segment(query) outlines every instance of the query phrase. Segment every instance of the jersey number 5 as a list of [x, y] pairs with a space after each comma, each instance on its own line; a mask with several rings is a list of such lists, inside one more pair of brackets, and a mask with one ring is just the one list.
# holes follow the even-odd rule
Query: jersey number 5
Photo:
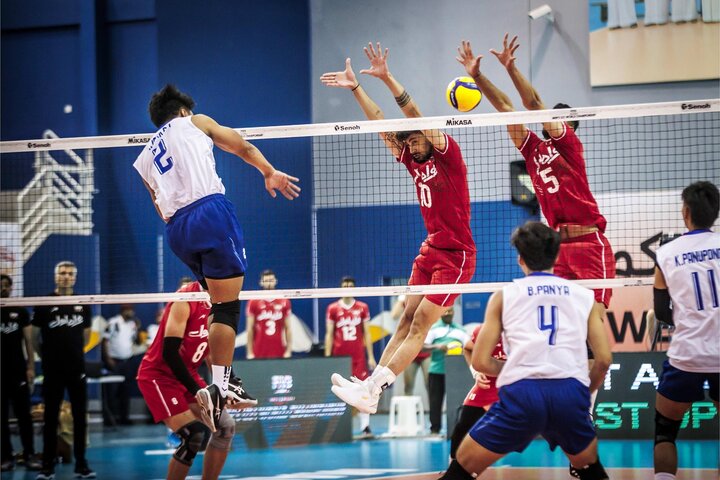
[[550, 184], [550, 186], [545, 190], [549, 193], [556, 193], [559, 189], [559, 184], [557, 179], [553, 174], [552, 176], [552, 171], [551, 167], [548, 167], [539, 171], [539, 173], [543, 181], [546, 185]]
[[157, 146], [152, 149], [151, 152], [154, 156], [154, 163], [160, 174], [162, 175], [168, 171], [173, 167], [173, 157], [162, 158], [167, 154], [167, 148], [164, 142], [164, 140], [160, 140]]
[[559, 316], [559, 310], [557, 306], [550, 306], [550, 316], [549, 323], [546, 322], [546, 317], [545, 306], [538, 306], [538, 326], [541, 331], [550, 330], [550, 335], [548, 341], [549, 345], [556, 345], [556, 336], [558, 328]]

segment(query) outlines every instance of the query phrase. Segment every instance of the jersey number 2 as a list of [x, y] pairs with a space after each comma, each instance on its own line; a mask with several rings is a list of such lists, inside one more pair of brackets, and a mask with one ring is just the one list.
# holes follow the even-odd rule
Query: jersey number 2
[[[556, 338], [559, 320], [559, 310], [557, 306], [550, 306], [550, 318], [546, 320], [545, 306], [538, 306], [538, 326], [541, 331], [550, 330], [550, 335], [548, 341], [549, 345], [556, 345]], [[545, 321], [549, 319], [549, 322]]]
[[154, 163], [160, 174], [162, 175], [168, 171], [173, 167], [173, 157], [162, 158], [167, 154], [167, 148], [165, 144], [164, 140], [160, 140], [157, 146], [152, 149], [151, 152], [154, 156]]

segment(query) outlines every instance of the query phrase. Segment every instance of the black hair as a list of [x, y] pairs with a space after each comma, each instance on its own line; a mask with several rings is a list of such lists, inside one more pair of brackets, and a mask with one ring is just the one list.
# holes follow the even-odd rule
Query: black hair
[[[574, 131], [577, 131], [579, 127], [579, 121], [575, 120], [566, 122]], [[571, 108], [569, 105], [562, 103], [558, 103], [552, 108], [555, 109], [564, 109]]]
[[347, 282], [350, 282], [354, 285], [356, 285], [356, 282], [354, 277], [350, 276], [343, 276], [341, 279], [340, 285], [341, 285]]
[[689, 210], [691, 220], [694, 226], [699, 229], [706, 229], [710, 228], [718, 217], [720, 208], [720, 194], [717, 187], [713, 183], [706, 181], [698, 181], [686, 187], [682, 192], [682, 200]]
[[[579, 121], [575, 120], [571, 121], [564, 122], [576, 132], [579, 127]], [[569, 105], [562, 103], [557, 103], [552, 109], [564, 109], [571, 108]], [[549, 140], [551, 137], [547, 131], [544, 128], [542, 131], [544, 139]]]
[[423, 134], [423, 132], [419, 130], [414, 130], [410, 131], [404, 131], [396, 132], [395, 136], [398, 141], [402, 143], [406, 141], [411, 135], [416, 134]]
[[560, 246], [560, 235], [555, 231], [546, 225], [542, 223], [534, 221], [529, 221], [516, 229], [511, 236], [511, 243], [517, 250], [520, 256], [531, 271], [542, 271], [550, 269], [554, 264], [558, 255]]
[[8, 281], [10, 286], [14, 285], [13, 284], [12, 278], [9, 275], [5, 274], [0, 274], [0, 280], [6, 280]]
[[188, 95], [179, 91], [177, 87], [168, 83], [160, 91], [155, 93], [151, 98], [148, 108], [151, 120], [156, 127], [160, 127], [180, 114], [181, 107], [191, 111], [195, 106], [194, 100]]
[[271, 276], [269, 275], [276, 276], [273, 270], [269, 269], [266, 269], [261, 272], [260, 279], [264, 278], [266, 276]]

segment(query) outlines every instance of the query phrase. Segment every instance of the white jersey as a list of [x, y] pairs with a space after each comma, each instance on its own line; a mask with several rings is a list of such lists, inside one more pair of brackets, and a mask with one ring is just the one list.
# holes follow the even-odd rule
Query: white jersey
[[671, 365], [681, 370], [691, 372], [720, 372], [720, 234], [705, 230], [698, 230], [687, 233], [656, 250], [656, 262], [664, 276], [672, 302], [674, 323], [676, 328], [667, 354]]
[[145, 147], [133, 165], [143, 179], [154, 191], [157, 205], [165, 218], [171, 218], [177, 210], [209, 195], [225, 193], [225, 188], [215, 169], [215, 161], [212, 150], [214, 145], [211, 139], [192, 122], [191, 117], [177, 117], [160, 128]]
[[586, 340], [588, 320], [594, 301], [594, 293], [590, 290], [555, 275], [537, 272], [523, 278], [514, 280], [512, 284], [503, 288], [502, 333], [503, 346], [508, 358], [498, 377], [496, 384], [498, 388], [525, 379], [559, 379], [574, 378], [589, 387]]

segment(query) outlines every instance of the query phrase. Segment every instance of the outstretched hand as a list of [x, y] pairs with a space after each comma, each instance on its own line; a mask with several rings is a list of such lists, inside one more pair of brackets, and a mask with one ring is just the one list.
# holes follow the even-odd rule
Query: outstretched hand
[[455, 59], [464, 66], [468, 75], [474, 78], [479, 74], [480, 63], [483, 56], [481, 55], [475, 57], [471, 48], [470, 42], [463, 40], [460, 47], [458, 47], [458, 55]]
[[327, 86], [352, 89], [358, 85], [358, 82], [352, 69], [350, 57], [345, 60], [345, 71], [329, 72], [323, 74], [320, 78], [321, 82]]
[[301, 188], [294, 183], [299, 181], [297, 177], [290, 176], [276, 169], [271, 175], [265, 178], [265, 185], [266, 189], [273, 198], [275, 198], [277, 194], [275, 190], [278, 190], [283, 196], [289, 200], [292, 200], [298, 197], [301, 190]]
[[389, 76], [389, 70], [387, 64], [389, 50], [386, 47], [383, 53], [383, 51], [380, 42], [377, 42], [377, 51], [371, 42], [368, 47], [364, 47], [364, 51], [370, 62], [372, 68], [360, 70], [360, 73], [370, 75], [383, 80]]
[[509, 34], [506, 33], [503, 40], [503, 48], [502, 53], [490, 48], [490, 52], [495, 55], [503, 66], [507, 69], [513, 68], [516, 58], [514, 55], [515, 51], [519, 48], [519, 43], [517, 43], [518, 37], [517, 35], [513, 37], [508, 45], [508, 38]]

